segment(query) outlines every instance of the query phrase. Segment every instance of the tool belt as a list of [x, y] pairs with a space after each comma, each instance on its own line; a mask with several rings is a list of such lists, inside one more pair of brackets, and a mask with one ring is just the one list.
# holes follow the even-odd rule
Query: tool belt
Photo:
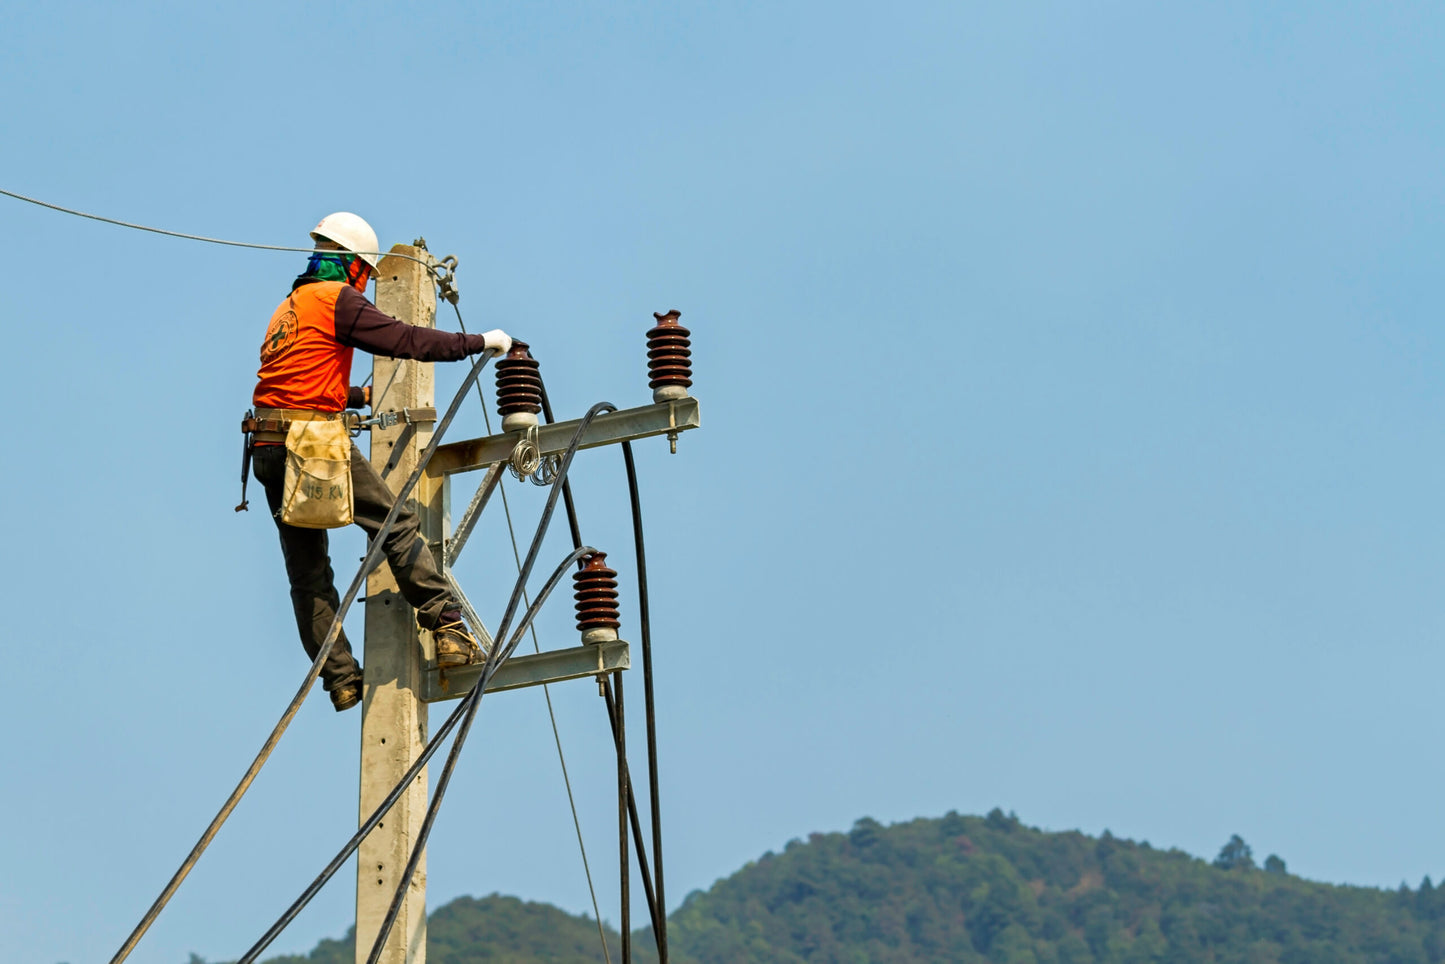
[[285, 444], [293, 422], [341, 420], [350, 432], [358, 429], [360, 417], [358, 413], [348, 411], [335, 413], [310, 410], [297, 410], [262, 407], [258, 406], [254, 411], [248, 410], [240, 423], [243, 436], [243, 451], [241, 471], [242, 498], [235, 511], [248, 511], [249, 505], [246, 495], [253, 449], [255, 443]]
[[359, 420], [359, 415], [351, 412], [334, 413], [309, 410], [298, 410], [258, 407], [252, 412], [248, 412], [241, 422], [241, 431], [251, 436], [254, 442], [273, 443], [285, 443], [292, 422], [341, 419], [350, 430], [353, 421]]

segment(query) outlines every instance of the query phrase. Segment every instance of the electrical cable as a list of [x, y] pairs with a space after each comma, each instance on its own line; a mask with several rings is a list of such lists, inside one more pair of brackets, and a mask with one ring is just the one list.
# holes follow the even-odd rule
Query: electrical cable
[[[380, 411], [391, 388], [400, 372], [404, 366], [397, 364], [392, 366], [392, 370], [386, 383], [379, 395], [374, 392], [370, 403], [373, 413]], [[368, 376], [368, 380], [375, 376], [373, 365], [373, 372]]]
[[309, 903], [349, 858], [418, 776], [437, 748], [460, 720], [460, 705], [433, 736], [427, 746], [407, 772], [342, 848], [301, 894], [235, 964], [252, 964], [257, 958]]
[[[612, 964], [606, 940], [584, 840], [557, 722], [548, 684], [543, 683], [542, 687], [568, 799], [590, 896], [594, 910], [594, 917], [606, 964]], [[520, 574], [521, 561], [503, 481], [499, 480], [499, 484], [515, 563]], [[528, 628], [534, 645], [534, 652], [540, 654], [541, 650], [534, 625], [529, 624]], [[524, 600], [530, 602], [524, 592]]]
[[620, 913], [621, 955], [622, 964], [631, 964], [631, 927], [630, 920], [631, 902], [630, 893], [631, 863], [629, 857], [629, 803], [633, 803], [626, 757], [625, 720], [623, 709], [623, 687], [621, 671], [613, 673], [613, 688], [610, 692], [604, 685], [603, 691], [607, 698], [607, 704], [613, 728], [617, 759], [618, 799], [620, 890]]
[[[627, 468], [627, 483], [633, 518], [633, 541], [637, 556], [637, 590], [643, 646], [643, 688], [647, 719], [647, 762], [652, 810], [653, 867], [657, 867], [658, 855], [662, 849], [662, 830], [657, 812], [659, 806], [657, 788], [656, 719], [652, 691], [652, 627], [647, 606], [647, 568], [642, 529], [642, 507], [637, 481], [637, 469], [631, 453], [631, 442], [623, 441], [623, 453]], [[637, 811], [637, 798], [631, 787], [631, 774], [626, 762], [626, 729], [621, 743], [627, 800], [627, 813], [633, 834], [637, 839], [637, 868], [642, 875], [643, 891], [657, 944], [659, 964], [668, 962], [668, 921], [661, 889], [655, 889], [643, 845], [642, 822]], [[571, 481], [564, 477], [560, 482], [573, 546], [582, 546], [581, 527], [578, 522], [577, 505], [572, 498]], [[615, 745], [618, 739], [617, 713], [608, 683], [603, 681], [603, 692]], [[539, 382], [543, 418], [549, 426], [556, 421], [544, 382]], [[512, 511], [508, 506], [504, 486], [501, 501], [507, 516], [507, 529], [512, 530]], [[512, 535], [513, 556], [517, 553], [516, 536]], [[578, 843], [581, 844], [581, 825], [578, 824]], [[491, 433], [491, 420], [487, 418], [487, 432]], [[536, 630], [533, 626], [532, 639], [536, 646]], [[547, 710], [551, 711], [552, 701], [549, 694]], [[598, 918], [598, 935], [604, 934]], [[553, 716], [553, 737], [556, 733], [556, 722]], [[571, 818], [577, 821], [575, 805]], [[567, 797], [571, 800], [571, 782]], [[608, 947], [603, 937], [603, 950]], [[588, 887], [592, 874], [588, 871]], [[458, 325], [462, 317], [458, 311]], [[561, 739], [557, 748], [561, 753]]]
[[[602, 685], [602, 695], [605, 701], [615, 748], [622, 754], [622, 773], [625, 778], [625, 784], [619, 784], [620, 792], [625, 791], [626, 812], [633, 834], [637, 839], [638, 865], [650, 917], [656, 934], [659, 915], [645, 848], [636, 799], [625, 754], [625, 725], [619, 726], [619, 719], [623, 716], [620, 706], [614, 704], [614, 696], [610, 682], [604, 678]], [[620, 682], [620, 671], [614, 671], [613, 675]]]
[[[566, 762], [549, 686], [544, 683], [542, 687], [551, 725], [585, 875], [594, 912], [594, 918], [603, 952], [605, 964], [612, 964], [607, 944], [575, 799]], [[519, 574], [521, 573], [521, 560], [504, 480], [499, 480], [498, 484], [515, 563]], [[579, 548], [581, 543], [574, 506], [571, 499], [570, 484], [563, 478], [566, 507], [575, 548]], [[488, 435], [492, 434], [489, 411], [481, 386], [477, 384], [477, 393]], [[529, 629], [536, 653], [541, 652], [535, 626], [531, 625]], [[458, 307], [452, 303], [461, 332], [466, 333], [466, 327]], [[549, 425], [553, 420], [550, 407], [542, 387], [543, 403]], [[523, 599], [530, 605], [524, 589]]]
[[[251, 249], [284, 252], [313, 253], [315, 247], [295, 247], [235, 241], [180, 232], [119, 220], [66, 207], [15, 192], [0, 188], [0, 194], [55, 211], [116, 226], [177, 238], [221, 245]], [[394, 252], [369, 252], [355, 251], [350, 253], [368, 257], [397, 257], [416, 262], [430, 268], [435, 275], [434, 266], [427, 261], [410, 255]]]
[[303, 703], [341, 631], [343, 620], [366, 575], [378, 564], [384, 551], [385, 540], [465, 397], [482, 369], [496, 352], [488, 348], [480, 354], [436, 429], [431, 440], [419, 459], [416, 467], [400, 490], [339, 606], [330, 628], [300, 687], [242, 778], [173, 876], [109, 964], [121, 964], [130, 954], [170, 900], [251, 785]]
[[[649, 771], [653, 812], [654, 850], [660, 849], [660, 826], [656, 812], [658, 798], [654, 711], [652, 697], [650, 647], [650, 620], [648, 614], [644, 547], [642, 537], [639, 493], [630, 442], [623, 441], [625, 460], [628, 469], [629, 494], [633, 512], [634, 542], [637, 551], [641, 629], [643, 639], [645, 703], [648, 720]], [[629, 819], [637, 840], [638, 863], [659, 952], [659, 964], [667, 964], [665, 905], [660, 898], [661, 891], [654, 892], [641, 830], [637, 804], [626, 761], [625, 736], [618, 743], [618, 708], [614, 708], [608, 682], [602, 677], [601, 684], [608, 711], [610, 724], [626, 776], [626, 784], [620, 784], [620, 792], [625, 789]], [[581, 546], [580, 526], [568, 479], [562, 478], [563, 496], [574, 546]], [[553, 425], [555, 419], [544, 381], [539, 378], [538, 386], [544, 420]], [[622, 887], [624, 895], [628, 888], [625, 882]], [[616, 674], [620, 689], [621, 675]]]
[[[354, 834], [314, 880], [235, 964], [252, 964], [295, 918], [359, 847], [362, 842], [381, 821], [419, 775], [446, 737], [462, 718], [466, 705], [464, 699], [433, 736], [416, 760]], [[546, 595], [576, 559], [595, 550], [590, 547], [582, 547], [572, 553], [559, 565], [548, 583]], [[545, 593], [537, 602], [530, 605], [517, 632], [517, 640], [525, 629], [530, 629], [546, 597]], [[484, 688], [486, 683], [479, 681], [477, 685]]]
[[631, 441], [623, 441], [622, 446], [628, 482], [634, 533], [635, 557], [637, 572], [640, 636], [643, 664], [643, 675], [649, 775], [649, 787], [653, 850], [652, 859], [655, 882], [655, 901], [659, 911], [653, 916], [659, 954], [659, 964], [668, 964], [669, 955], [666, 928], [667, 924], [663, 866], [659, 784], [659, 764], [657, 750], [648, 586], [639, 488]]
[[[520, 641], [521, 629], [508, 642], [505, 652], [495, 653], [485, 661], [482, 675], [463, 703], [465, 710], [461, 725], [455, 738], [405, 868], [367, 960], [367, 964], [377, 964], [418, 866], [431, 830], [473, 721], [487, 682]], [[527, 577], [531, 572], [556, 506], [560, 492], [555, 486], [547, 500], [520, 576], [498, 627], [496, 639], [506, 638]], [[598, 402], [591, 407], [583, 417], [564, 455], [559, 471], [559, 479], [565, 479], [586, 430], [597, 414], [618, 409], [609, 402]]]
[[[565, 508], [569, 523], [570, 533], [574, 546], [581, 544], [581, 538], [578, 517], [569, 481], [564, 478], [562, 482]], [[555, 419], [545, 385], [539, 374], [538, 379], [538, 387], [545, 421], [549, 424], [553, 424]]]

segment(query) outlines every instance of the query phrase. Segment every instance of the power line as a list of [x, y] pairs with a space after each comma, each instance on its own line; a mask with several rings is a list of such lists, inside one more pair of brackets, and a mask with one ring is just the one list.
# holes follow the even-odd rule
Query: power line
[[299, 689], [238, 784], [175, 873], [113, 958], [109, 964], [122, 964], [131, 953], [179, 888], [256, 778], [302, 705], [341, 632], [346, 613], [368, 574], [379, 564], [384, 553], [385, 538], [397, 520], [461, 405], [468, 395], [481, 370], [497, 352], [487, 349], [479, 355], [447, 410], [438, 423], [431, 440], [420, 456], [416, 467], [402, 486], [370, 546], [345, 595], [341, 599], [330, 627]]
[[[586, 880], [606, 964], [612, 964], [607, 944], [577, 808], [564, 753], [549, 687], [544, 683], [542, 687], [545, 698], [575, 830]], [[501, 496], [515, 562], [520, 577], [522, 573], [522, 563], [505, 487], [505, 480], [499, 479], [498, 485]], [[489, 413], [480, 383], [477, 384], [477, 391], [488, 435], [492, 434]], [[541, 653], [534, 623], [529, 625], [535, 652]], [[461, 332], [466, 333], [466, 327], [458, 307], [453, 304]], [[527, 605], [531, 605], [524, 588], [523, 599]]]
[[[555, 485], [546, 502], [521, 573], [499, 623], [496, 638], [500, 645], [505, 639], [505, 647], [490, 655], [483, 664], [482, 673], [459, 709], [465, 711], [422, 823], [411, 849], [411, 853], [367, 959], [367, 964], [377, 964], [416, 872], [428, 838], [485, 690], [502, 661], [510, 657], [524, 634], [525, 627], [520, 625], [509, 640], [507, 635], [561, 493], [561, 488], [588, 427], [597, 414], [617, 411], [616, 406], [604, 401], [596, 403], [584, 414], [562, 458]], [[590, 547], [579, 547], [554, 573], [527, 614], [540, 607], [564, 572], [564, 568], [583, 558]]]
[[[0, 194], [61, 213], [122, 227], [177, 238], [227, 246], [269, 251], [311, 253], [315, 251], [315, 247], [295, 247], [254, 243], [223, 239], [175, 231], [124, 221], [70, 208], [0, 188]], [[350, 252], [358, 255], [380, 257], [399, 257], [432, 267], [425, 260], [409, 255], [392, 252]]]

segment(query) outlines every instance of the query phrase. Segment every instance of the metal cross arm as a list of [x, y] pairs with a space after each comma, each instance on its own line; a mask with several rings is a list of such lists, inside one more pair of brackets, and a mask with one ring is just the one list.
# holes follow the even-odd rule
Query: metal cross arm
[[[438, 447], [428, 466], [423, 490], [440, 503], [441, 541], [433, 544], [441, 556], [443, 571], [483, 649], [491, 650], [492, 639], [451, 571], [499, 483], [503, 468], [511, 457], [520, 433], [513, 431]], [[511, 658], [500, 667], [487, 686], [488, 693], [595, 676], [631, 668], [629, 643], [615, 640]], [[592, 448], [660, 435], [670, 436], [700, 426], [699, 403], [690, 396], [594, 417], [578, 448]], [[428, 703], [464, 697], [476, 684], [481, 667], [469, 666], [443, 672], [431, 664], [423, 669], [419, 698]], [[581, 419], [538, 427], [537, 444], [542, 456], [565, 452], [581, 424]], [[483, 468], [487, 471], [451, 532], [451, 476]]]
[[[512, 657], [501, 665], [488, 683], [487, 693], [597, 676], [631, 668], [629, 643], [620, 639], [606, 642]], [[460, 698], [469, 693], [481, 675], [482, 667], [477, 664], [443, 672], [432, 667], [424, 675], [420, 698], [427, 703]]]
[[[672, 435], [700, 426], [699, 403], [691, 396], [640, 407], [599, 415], [592, 422], [578, 448], [585, 449], [655, 436]], [[509, 459], [517, 443], [519, 433], [511, 432], [439, 446], [426, 471], [434, 478], [488, 467]], [[539, 426], [537, 443], [542, 455], [558, 454], [566, 449], [577, 429], [580, 419]]]

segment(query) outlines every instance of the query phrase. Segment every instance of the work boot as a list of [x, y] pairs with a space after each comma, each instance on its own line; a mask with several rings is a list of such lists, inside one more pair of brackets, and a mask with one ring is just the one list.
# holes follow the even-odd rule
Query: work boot
[[449, 613], [443, 615], [443, 621], [432, 631], [438, 668], [446, 669], [475, 664], [483, 662], [485, 655], [460, 618], [448, 618], [453, 615]]
[[341, 712], [351, 708], [356, 705], [362, 700], [363, 690], [363, 679], [357, 678], [351, 681], [343, 683], [330, 690], [330, 698], [336, 711]]

